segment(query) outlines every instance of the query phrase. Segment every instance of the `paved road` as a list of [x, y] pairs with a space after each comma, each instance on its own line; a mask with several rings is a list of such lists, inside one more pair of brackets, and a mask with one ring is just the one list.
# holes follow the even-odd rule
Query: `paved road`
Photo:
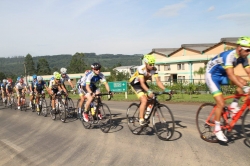
[[176, 123], [176, 130], [174, 136], [171, 141], [163, 141], [159, 140], [152, 129], [142, 135], [133, 135], [127, 127], [125, 116], [126, 109], [130, 103], [128, 102], [106, 101], [111, 109], [113, 116], [115, 126], [107, 134], [103, 133], [98, 129], [92, 129], [88, 130], [83, 127], [79, 120], [71, 121], [63, 124], [60, 120], [54, 121], [49, 117], [38, 116], [29, 110], [25, 112], [7, 109], [0, 107], [0, 165], [12, 166], [21, 165], [62, 165], [69, 165], [71, 166], [78, 165], [155, 165], [160, 166], [173, 165], [235, 165], [249, 165], [250, 159], [250, 146], [240, 134], [234, 134], [231, 142], [227, 144], [212, 143], [208, 143], [200, 139], [195, 124], [195, 115], [198, 105], [168, 104], [173, 111]]

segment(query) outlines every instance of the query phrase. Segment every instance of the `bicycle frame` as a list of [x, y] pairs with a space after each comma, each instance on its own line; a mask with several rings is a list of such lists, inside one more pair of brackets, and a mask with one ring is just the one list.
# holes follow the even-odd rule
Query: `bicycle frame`
[[[234, 127], [235, 124], [241, 116], [248, 106], [249, 110], [250, 108], [250, 99], [248, 94], [239, 94], [237, 95], [233, 95], [224, 97], [224, 101], [226, 101], [226, 100], [238, 97], [245, 97], [244, 100], [244, 102], [240, 109], [237, 113], [232, 119], [230, 123], [229, 124], [228, 116], [227, 116], [229, 112], [225, 112], [223, 109], [222, 116], [224, 120], [225, 120], [226, 124], [221, 126], [221, 128], [230, 132]], [[215, 116], [214, 116], [216, 108], [216, 105], [212, 110], [207, 119], [206, 118], [206, 123], [211, 126], [215, 126], [214, 120], [215, 122]], [[211, 123], [210, 119], [214, 119], [213, 120]], [[229, 108], [228, 110], [230, 110]]]

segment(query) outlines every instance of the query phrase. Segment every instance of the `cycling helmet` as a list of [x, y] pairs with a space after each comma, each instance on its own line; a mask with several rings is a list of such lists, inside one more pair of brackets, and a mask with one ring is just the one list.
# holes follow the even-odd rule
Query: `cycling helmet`
[[67, 73], [67, 69], [65, 68], [61, 68], [60, 70], [61, 74], [66, 74]]
[[43, 79], [43, 77], [42, 76], [38, 76], [37, 79], [37, 81], [42, 81]]
[[144, 55], [143, 61], [148, 64], [154, 64], [155, 62], [155, 57], [152, 55], [146, 54], [148, 55]]
[[8, 83], [12, 84], [12, 82], [13, 82], [11, 78], [9, 78], [8, 81]]
[[3, 79], [3, 83], [7, 83], [7, 80], [5, 79]]
[[37, 75], [34, 74], [32, 77], [34, 78], [32, 79], [37, 79]]
[[55, 71], [53, 74], [54, 77], [56, 74], [61, 74], [59, 72]]
[[240, 44], [238, 45], [245, 47], [243, 46], [248, 47], [250, 47], [250, 37], [244, 36], [242, 37], [240, 37], [237, 42], [237, 44]]
[[54, 75], [55, 80], [56, 79], [60, 79], [61, 78], [61, 74], [57, 73]]
[[24, 82], [23, 78], [20, 78], [19, 82], [22, 83]]
[[93, 63], [91, 66], [91, 68], [96, 69], [100, 69], [101, 67], [102, 66], [98, 63]]
[[21, 78], [22, 77], [17, 77], [17, 81], [19, 81]]

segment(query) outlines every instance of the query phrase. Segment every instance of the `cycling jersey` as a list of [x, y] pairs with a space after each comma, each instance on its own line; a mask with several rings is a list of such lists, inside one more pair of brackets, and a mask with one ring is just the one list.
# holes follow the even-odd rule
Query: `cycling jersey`
[[34, 81], [34, 79], [31, 83], [31, 85], [30, 85], [32, 89], [32, 91], [34, 91], [34, 87], [37, 82], [37, 80]]
[[139, 78], [145, 77], [144, 78], [146, 83], [147, 80], [152, 80], [152, 77], [158, 77], [157, 69], [154, 66], [153, 70], [149, 71], [148, 72], [145, 65], [142, 65], [138, 67], [137, 70], [132, 76], [129, 80], [129, 81], [131, 84], [135, 84], [139, 83]]
[[233, 68], [237, 66], [238, 64], [242, 64], [244, 68], [246, 68], [250, 67], [248, 61], [247, 56], [246, 58], [242, 58], [237, 55], [236, 50], [231, 50], [223, 52], [222, 53], [216, 56], [209, 61], [207, 65], [205, 77], [206, 84], [207, 84], [213, 96], [216, 96], [222, 94], [221, 90], [220, 89], [220, 85], [228, 85], [230, 82], [225, 69], [229, 68]]
[[82, 86], [86, 86], [86, 84], [89, 84], [91, 86], [95, 86], [97, 82], [102, 81], [100, 82], [105, 83], [106, 81], [106, 80], [105, 76], [101, 73], [100, 72], [97, 76], [93, 71], [88, 72], [84, 77], [83, 76], [81, 80], [81, 84]]
[[6, 83], [2, 83], [1, 86], [1, 91], [2, 89], [5, 93], [6, 89], [6, 85], [8, 85]]
[[[61, 77], [60, 80], [63, 85], [65, 81], [71, 82], [69, 81], [71, 81], [69, 76], [66, 74], [65, 77]], [[52, 77], [51, 78], [50, 80], [54, 80], [54, 76]]]
[[45, 86], [46, 86], [46, 82], [44, 81], [39, 82], [41, 83], [37, 82], [34, 86], [34, 89], [35, 87], [39, 94], [40, 93], [41, 93]]
[[13, 92], [13, 88], [12, 85], [8, 84], [6, 85], [6, 89], [7, 89], [9, 93]]
[[54, 80], [50, 80], [49, 87], [50, 88], [53, 90], [58, 90], [58, 87], [62, 85], [60, 79], [56, 84], [56, 81]]

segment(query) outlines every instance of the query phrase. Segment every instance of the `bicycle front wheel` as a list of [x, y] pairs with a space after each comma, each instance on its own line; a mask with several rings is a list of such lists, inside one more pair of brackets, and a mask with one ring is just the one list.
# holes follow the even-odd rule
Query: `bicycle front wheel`
[[[196, 115], [196, 125], [201, 138], [206, 141], [209, 142], [213, 143], [217, 143], [218, 141], [214, 133], [213, 133], [215, 125], [215, 104], [211, 103], [204, 103], [199, 107], [197, 112]], [[223, 117], [221, 117], [221, 123], [223, 126], [224, 122]]]
[[157, 135], [159, 139], [167, 141], [168, 140], [173, 136], [175, 127], [175, 123], [173, 115], [170, 109], [165, 105], [161, 104], [155, 108], [153, 114], [153, 125]]
[[136, 135], [137, 135], [141, 132], [142, 128], [139, 123], [139, 104], [135, 103], [133, 103], [128, 107], [127, 112], [127, 120], [128, 126], [132, 133]]
[[74, 106], [74, 103], [72, 99], [70, 98], [68, 98], [66, 107], [67, 109], [68, 115], [69, 113], [68, 118], [77, 118], [77, 112]]
[[65, 106], [62, 101], [59, 108], [58, 107], [59, 111], [59, 114], [60, 118], [63, 123], [66, 121], [67, 113], [65, 107]]
[[107, 104], [101, 103], [103, 104], [100, 104], [96, 111], [97, 111], [96, 115], [98, 120], [99, 128], [100, 128], [102, 132], [107, 133], [108, 133], [112, 125], [112, 116], [109, 108]]
[[242, 124], [242, 129], [247, 142], [248, 142], [249, 146], [250, 144], [250, 110], [248, 109], [247, 109], [243, 117]]
[[48, 113], [47, 103], [45, 99], [42, 99], [41, 103], [42, 102], [41, 106], [40, 104], [39, 106], [39, 110], [42, 114], [45, 118], [46, 117]]

